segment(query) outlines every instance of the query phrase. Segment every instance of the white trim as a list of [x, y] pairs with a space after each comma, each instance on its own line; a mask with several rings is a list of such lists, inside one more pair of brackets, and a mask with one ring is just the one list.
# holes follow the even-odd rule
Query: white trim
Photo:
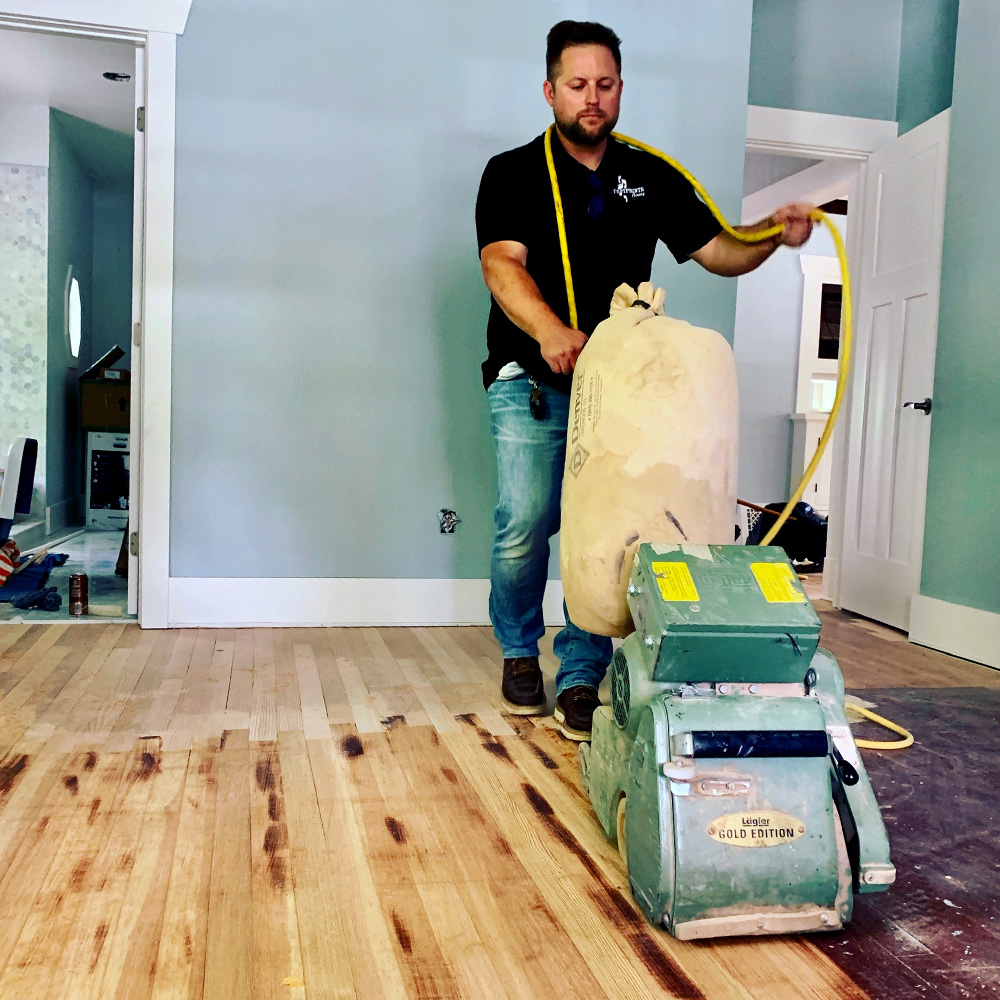
[[140, 359], [142, 368], [141, 411], [141, 441], [139, 451], [139, 541], [140, 563], [139, 616], [142, 627], [165, 627], [169, 619], [169, 567], [171, 390], [174, 212], [175, 71], [176, 40], [173, 35], [149, 33], [146, 51], [146, 97], [145, 164], [144, 261]]
[[1000, 668], [1000, 614], [951, 603], [922, 595], [914, 595], [911, 602], [909, 638], [911, 642], [996, 668]]
[[[169, 627], [422, 626], [489, 625], [489, 580], [480, 579], [239, 578], [174, 578], [169, 579]], [[563, 625], [561, 581], [549, 580], [543, 602], [543, 615], [547, 625]]]
[[895, 122], [749, 105], [747, 119], [747, 149], [752, 151], [804, 156], [823, 159], [831, 157], [863, 159], [881, 145], [897, 137], [899, 125]]
[[[799, 259], [803, 277], [796, 398], [796, 414], [805, 414], [812, 409], [812, 379], [821, 375], [831, 375], [835, 378], [839, 368], [838, 360], [818, 359], [820, 321], [822, 304], [822, 289], [824, 284], [842, 284], [839, 260], [835, 257], [801, 254]], [[807, 463], [811, 458], [811, 454], [805, 458]], [[798, 484], [797, 479], [791, 489]]]
[[20, 26], [41, 27], [63, 27], [68, 33], [79, 34], [81, 27], [103, 33], [120, 29], [145, 33], [153, 30], [177, 35], [183, 33], [192, 0], [64, 0], [3, 0], [0, 20], [12, 19]]
[[176, 35], [184, 29], [192, 0], [23, 0], [0, 0], [0, 26], [86, 36], [114, 37], [130, 41], [145, 49], [145, 76], [146, 116], [143, 207], [142, 349], [138, 374], [142, 432], [138, 452], [141, 487], [138, 504], [140, 540], [138, 614], [141, 627], [166, 627], [169, 620], [169, 539], [171, 344], [172, 328]]

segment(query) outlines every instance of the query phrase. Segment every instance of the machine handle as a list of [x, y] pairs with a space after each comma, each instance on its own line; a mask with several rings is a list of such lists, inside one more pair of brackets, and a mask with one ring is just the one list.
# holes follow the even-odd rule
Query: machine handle
[[916, 402], [910, 401], [904, 403], [904, 408], [911, 407], [915, 410], [923, 411], [926, 415], [930, 415], [932, 408], [932, 399], [928, 397], [921, 402]]
[[860, 778], [859, 774], [855, 767], [841, 755], [835, 744], [831, 742], [831, 757], [833, 758], [835, 767], [842, 782], [845, 786], [851, 786], [855, 785], [859, 782]]

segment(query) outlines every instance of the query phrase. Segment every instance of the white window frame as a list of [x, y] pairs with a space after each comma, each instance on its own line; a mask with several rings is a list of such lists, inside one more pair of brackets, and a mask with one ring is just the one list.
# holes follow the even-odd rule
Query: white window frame
[[132, 375], [140, 380], [139, 512], [138, 525], [139, 546], [138, 621], [143, 628], [165, 628], [169, 621], [171, 347], [172, 327], [176, 36], [183, 33], [192, 0], [144, 0], [140, 3], [123, 0], [0, 0], [0, 27], [128, 41], [144, 49], [146, 108], [141, 297], [141, 371]]
[[812, 380], [819, 377], [836, 378], [839, 366], [838, 360], [818, 358], [820, 324], [823, 286], [827, 284], [842, 286], [842, 278], [838, 259], [834, 257], [802, 254], [799, 259], [803, 275], [803, 292], [796, 401], [796, 413], [806, 413], [812, 409]]

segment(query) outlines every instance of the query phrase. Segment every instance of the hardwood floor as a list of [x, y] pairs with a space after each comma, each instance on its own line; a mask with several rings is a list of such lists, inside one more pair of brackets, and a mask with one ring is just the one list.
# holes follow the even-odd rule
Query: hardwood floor
[[[141, 631], [128, 624], [21, 625], [0, 628], [0, 999], [19, 998], [360, 998], [700, 998], [722, 1000], [867, 997], [848, 973], [808, 937], [683, 944], [650, 927], [632, 904], [618, 852], [605, 840], [578, 783], [575, 746], [560, 739], [547, 719], [514, 719], [500, 713], [497, 649], [488, 628]], [[1000, 674], [898, 640], [821, 606], [825, 643], [838, 654], [850, 687], [1000, 687]], [[543, 660], [551, 697], [555, 664], [549, 642]]]

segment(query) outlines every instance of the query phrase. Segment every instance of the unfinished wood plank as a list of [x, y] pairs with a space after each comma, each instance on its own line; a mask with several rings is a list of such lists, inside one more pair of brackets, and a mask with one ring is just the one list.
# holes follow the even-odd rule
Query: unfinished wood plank
[[221, 739], [225, 726], [226, 706], [235, 653], [235, 642], [219, 637], [216, 642], [208, 668], [206, 698], [202, 714], [201, 738], [205, 740]]
[[205, 996], [225, 1000], [242, 1000], [254, 996], [253, 924], [252, 915], [250, 808], [250, 770], [253, 759], [245, 739], [238, 733], [230, 737], [220, 751], [218, 767], [218, 792], [208, 912], [208, 937], [206, 950], [204, 988]]
[[273, 742], [277, 739], [277, 684], [271, 631], [264, 629], [254, 629], [252, 703], [250, 719], [249, 737], [252, 742], [260, 741]]
[[186, 774], [164, 911], [164, 916], [149, 996], [154, 1000], [200, 1000], [203, 996], [210, 893], [217, 806], [219, 747], [205, 742], [192, 749]]
[[298, 677], [302, 717], [302, 728], [306, 740], [330, 738], [330, 727], [317, 668], [311, 644], [299, 643], [293, 645], [295, 665]]
[[289, 838], [298, 847], [290, 854], [303, 972], [307, 996], [329, 997], [335, 1000], [354, 1000], [358, 996], [353, 985], [349, 951], [350, 937], [338, 916], [343, 907], [343, 895], [347, 887], [331, 868], [329, 856], [325, 849], [323, 825], [307, 756], [300, 752], [281, 752], [281, 767]]
[[253, 703], [254, 651], [254, 640], [252, 630], [240, 629], [236, 631], [233, 663], [229, 690], [225, 707], [224, 730], [248, 730]]
[[83, 894], [91, 885], [92, 868], [106, 840], [114, 807], [130, 762], [126, 755], [106, 755], [91, 765], [89, 758], [77, 756], [72, 759], [73, 771], [65, 775], [62, 785], [66, 795], [56, 798], [46, 816], [41, 841], [49, 825], [58, 831], [54, 854], [42, 853], [43, 875], [40, 879], [29, 851], [25, 867], [37, 875], [26, 885], [27, 893], [19, 892], [23, 872], [17, 858], [9, 870], [11, 878], [0, 923], [0, 954], [9, 955], [0, 978], [0, 997], [46, 996], [59, 975], [66, 941], [80, 909]]
[[91, 637], [91, 643], [83, 647], [88, 651], [71, 679], [64, 685], [57, 696], [37, 717], [25, 735], [29, 739], [49, 740], [58, 727], [62, 727], [70, 715], [78, 708], [82, 695], [101, 673], [108, 657], [119, 641], [125, 629], [124, 623], [99, 627], [89, 626], [86, 634]]
[[290, 864], [290, 845], [285, 814], [285, 794], [277, 743], [253, 745], [253, 780], [250, 787], [250, 838], [253, 927], [254, 996], [263, 1000], [276, 1000], [298, 995], [305, 996], [304, 986], [291, 989], [282, 983], [288, 979], [303, 979], [303, 974]]
[[165, 916], [172, 862], [176, 846], [182, 800], [191, 756], [189, 750], [159, 754], [160, 771], [155, 777], [142, 819], [142, 826], [135, 852], [135, 859], [113, 935], [109, 937], [106, 947], [106, 968], [98, 996], [124, 1000], [148, 1000], [156, 974], [156, 963]]
[[413, 689], [428, 718], [438, 733], [452, 733], [457, 732], [458, 728], [453, 716], [434, 687], [424, 676], [417, 663], [403, 659], [399, 662], [406, 677]]
[[383, 731], [380, 715], [371, 693], [367, 687], [358, 666], [351, 659], [338, 659], [337, 663], [352, 712], [354, 722], [359, 732], [365, 733]]
[[[78, 884], [79, 904], [64, 933], [60, 935], [62, 954], [46, 994], [56, 1000], [91, 1000], [105, 996], [104, 983], [111, 943], [118, 937], [120, 919], [127, 889], [134, 870], [142, 826], [148, 809], [151, 790], [163, 778], [159, 740], [138, 741], [131, 755], [119, 755], [127, 760], [127, 766], [116, 795], [109, 804], [97, 799], [79, 805], [78, 809], [88, 809], [87, 823], [95, 830], [95, 850], [83, 857], [90, 865]], [[77, 875], [84, 865], [82, 861], [73, 874]]]
[[209, 695], [208, 671], [215, 651], [215, 631], [208, 629], [197, 631], [187, 672], [183, 676], [183, 692], [163, 734], [163, 748], [165, 752], [190, 749], [201, 740], [204, 729], [204, 714]]

